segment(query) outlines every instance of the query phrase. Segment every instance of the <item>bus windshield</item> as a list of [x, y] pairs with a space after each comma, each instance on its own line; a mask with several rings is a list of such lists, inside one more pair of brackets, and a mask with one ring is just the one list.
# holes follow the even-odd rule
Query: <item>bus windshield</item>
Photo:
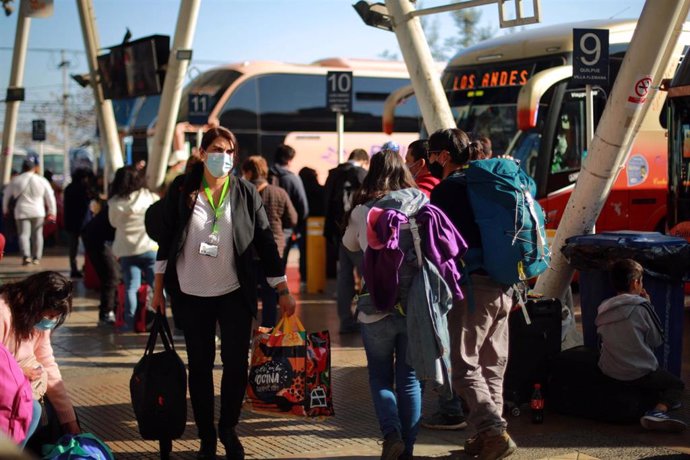
[[442, 82], [451, 107], [455, 114], [458, 127], [475, 137], [485, 136], [491, 139], [493, 152], [498, 155], [506, 153], [507, 149], [517, 130], [517, 101], [520, 88], [536, 73], [544, 69], [564, 64], [566, 60], [564, 56], [552, 56], [473, 66], [460, 66], [447, 69], [444, 73]]

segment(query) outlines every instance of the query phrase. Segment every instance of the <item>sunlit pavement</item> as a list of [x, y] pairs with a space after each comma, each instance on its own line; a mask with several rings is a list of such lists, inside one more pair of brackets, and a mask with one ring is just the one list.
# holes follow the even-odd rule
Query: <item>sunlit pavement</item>
[[[358, 335], [339, 336], [335, 302], [332, 292], [333, 282], [329, 282], [325, 294], [300, 294], [299, 313], [307, 330], [331, 330], [333, 346], [332, 352], [333, 390], [336, 416], [324, 421], [275, 418], [244, 412], [238, 430], [249, 459], [280, 458], [325, 458], [376, 459], [381, 455], [380, 436], [368, 389], [364, 352]], [[96, 434], [108, 443], [118, 459], [158, 459], [157, 442], [141, 440], [131, 406], [129, 394], [129, 379], [134, 365], [142, 355], [147, 334], [115, 334], [111, 328], [97, 327], [98, 292], [86, 290], [81, 281], [75, 281], [74, 313], [54, 335], [53, 342], [58, 361], [71, 396], [77, 408], [83, 429]], [[543, 426], [530, 423], [529, 410], [525, 407], [520, 417], [508, 416], [509, 430], [519, 447], [513, 458], [589, 459], [690, 458], [690, 431], [680, 435], [648, 433], [638, 425], [613, 425], [566, 417], [547, 411]], [[461, 459], [466, 434], [462, 431], [443, 432], [421, 429], [415, 452], [415, 458]], [[50, 248], [39, 266], [22, 267], [19, 257], [7, 256], [0, 264], [0, 279], [4, 281], [22, 277], [31, 272], [50, 269], [69, 274], [66, 249]], [[187, 429], [183, 438], [174, 442], [172, 458], [193, 459], [199, 446], [189, 406]], [[295, 260], [292, 253], [289, 271], [292, 292], [299, 292]], [[674, 414], [690, 424], [690, 399], [686, 390], [683, 409]], [[425, 414], [434, 411], [434, 395], [427, 394], [424, 403]], [[684, 374], [687, 384], [690, 365], [686, 332]], [[218, 403], [220, 368], [217, 358], [216, 376], [216, 394]], [[179, 342], [175, 344], [182, 358], [186, 360], [185, 344]], [[686, 310], [686, 331], [690, 329], [690, 319]], [[219, 444], [219, 459], [224, 452]]]

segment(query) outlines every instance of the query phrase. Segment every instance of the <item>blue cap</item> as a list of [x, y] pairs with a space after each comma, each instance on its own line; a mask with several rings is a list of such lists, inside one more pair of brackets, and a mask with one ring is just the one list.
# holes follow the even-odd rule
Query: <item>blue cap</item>
[[384, 143], [381, 148], [381, 151], [390, 151], [395, 153], [399, 153], [400, 149], [400, 145], [392, 141], [387, 141], [389, 142]]

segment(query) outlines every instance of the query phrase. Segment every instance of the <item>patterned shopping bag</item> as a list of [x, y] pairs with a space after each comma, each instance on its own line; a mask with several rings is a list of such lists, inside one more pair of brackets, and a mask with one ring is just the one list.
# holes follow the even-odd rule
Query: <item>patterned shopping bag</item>
[[283, 317], [275, 328], [260, 328], [254, 332], [246, 402], [247, 406], [254, 412], [295, 417], [319, 417], [333, 415], [333, 409], [331, 392], [330, 341], [328, 331], [307, 334], [298, 318], [294, 316], [290, 318]]

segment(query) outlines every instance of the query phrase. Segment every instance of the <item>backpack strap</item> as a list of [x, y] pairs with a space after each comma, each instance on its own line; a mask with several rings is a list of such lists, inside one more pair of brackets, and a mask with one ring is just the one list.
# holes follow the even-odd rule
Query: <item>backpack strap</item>
[[415, 250], [417, 261], [417, 267], [421, 268], [423, 264], [423, 259], [421, 245], [421, 240], [417, 223], [416, 219], [414, 217], [410, 217], [409, 220], [410, 230], [412, 234], [413, 238], [413, 242]]

